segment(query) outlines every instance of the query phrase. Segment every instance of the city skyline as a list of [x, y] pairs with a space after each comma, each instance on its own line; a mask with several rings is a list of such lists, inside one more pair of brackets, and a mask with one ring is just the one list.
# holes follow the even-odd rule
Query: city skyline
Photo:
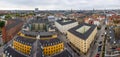
[[0, 3], [0, 8], [1, 6], [0, 10], [34, 10], [34, 8], [39, 8], [39, 10], [71, 10], [69, 9], [78, 10], [84, 10], [99, 9], [119, 9], [120, 5], [120, 3], [119, 5], [120, 1], [118, 0], [104, 0], [106, 1], [102, 0], [80, 0], [82, 1], [76, 0], [71, 0], [73, 1], [67, 0], [59, 0], [61, 1], [56, 0], [48, 1], [50, 0], [45, 0], [41, 1], [37, 0], [30, 0], [32, 1], [26, 0], [1, 0]]

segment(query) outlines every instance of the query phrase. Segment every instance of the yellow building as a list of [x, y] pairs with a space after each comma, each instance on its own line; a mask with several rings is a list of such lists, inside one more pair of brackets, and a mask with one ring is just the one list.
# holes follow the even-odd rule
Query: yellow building
[[[30, 31], [32, 32], [28, 31], [23, 31], [25, 32], [22, 31], [18, 33], [18, 35], [23, 37], [26, 38], [32, 39], [36, 40], [38, 35], [41, 35], [39, 37], [40, 39], [39, 40], [41, 44], [43, 47], [43, 52], [45, 56], [50, 56], [63, 51], [64, 49], [64, 43], [57, 38], [57, 34], [54, 32], [38, 32], [40, 33], [36, 32], [34, 32]], [[16, 42], [15, 41], [15, 43], [16, 43]]]
[[71, 44], [72, 45], [80, 52], [86, 53], [90, 47], [91, 44], [94, 39], [97, 32], [97, 27], [94, 25], [83, 23], [79, 25], [74, 27], [75, 28], [70, 29], [69, 31], [68, 29], [67, 36]]
[[13, 42], [13, 48], [20, 52], [21, 52], [27, 55], [30, 55], [32, 47], [32, 46], [35, 41], [34, 39], [25, 38], [20, 36], [18, 36]]
[[63, 42], [58, 39], [59, 38], [53, 38], [55, 39], [42, 40], [40, 40], [41, 44], [42, 44], [43, 48], [44, 55], [48, 56], [53, 55], [57, 53], [62, 52], [64, 48], [64, 46]]
[[[72, 55], [68, 52], [66, 51], [68, 50], [64, 50], [64, 43], [60, 40], [58, 38], [57, 33], [53, 32], [46, 32], [48, 29], [48, 24], [47, 26], [48, 22], [47, 19], [46, 19], [36, 18], [38, 19], [33, 19], [31, 20], [25, 25], [23, 30], [19, 32], [16, 36], [17, 36], [13, 41], [13, 42], [12, 46], [6, 48], [4, 52], [4, 57], [46, 57], [46, 56], [50, 57], [54, 56], [54, 57], [58, 56], [57, 57], [61, 54], [63, 54], [59, 57], [72, 57]], [[27, 30], [26, 28], [27, 26]], [[66, 56], [63, 56], [64, 55]]]

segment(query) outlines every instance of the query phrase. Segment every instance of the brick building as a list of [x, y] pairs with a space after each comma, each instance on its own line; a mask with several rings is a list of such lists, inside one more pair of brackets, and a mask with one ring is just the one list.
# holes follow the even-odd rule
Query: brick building
[[18, 19], [12, 19], [8, 20], [6, 25], [2, 28], [2, 35], [3, 43], [6, 43], [12, 39], [20, 30], [24, 22], [22, 20]]

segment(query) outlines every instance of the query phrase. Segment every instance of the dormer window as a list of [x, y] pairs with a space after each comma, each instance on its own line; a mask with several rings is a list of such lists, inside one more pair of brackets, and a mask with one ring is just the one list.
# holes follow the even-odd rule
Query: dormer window
[[4, 52], [7, 53], [7, 51]]
[[12, 55], [9, 56], [12, 57]]
[[9, 53], [6, 54], [9, 56]]

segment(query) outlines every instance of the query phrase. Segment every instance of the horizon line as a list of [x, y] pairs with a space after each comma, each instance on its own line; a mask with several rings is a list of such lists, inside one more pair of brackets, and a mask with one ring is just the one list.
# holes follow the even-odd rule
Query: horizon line
[[[52, 10], [120, 10], [120, 8], [115, 8], [111, 9], [111, 8], [99, 9], [94, 9], [96, 8], [90, 9], [41, 9], [37, 8], [42, 11], [43, 10], [47, 10], [45, 11], [49, 10], [47, 11]], [[3, 10], [7, 10], [5, 11], [10, 10], [36, 10], [34, 9], [0, 9], [0, 11]]]

